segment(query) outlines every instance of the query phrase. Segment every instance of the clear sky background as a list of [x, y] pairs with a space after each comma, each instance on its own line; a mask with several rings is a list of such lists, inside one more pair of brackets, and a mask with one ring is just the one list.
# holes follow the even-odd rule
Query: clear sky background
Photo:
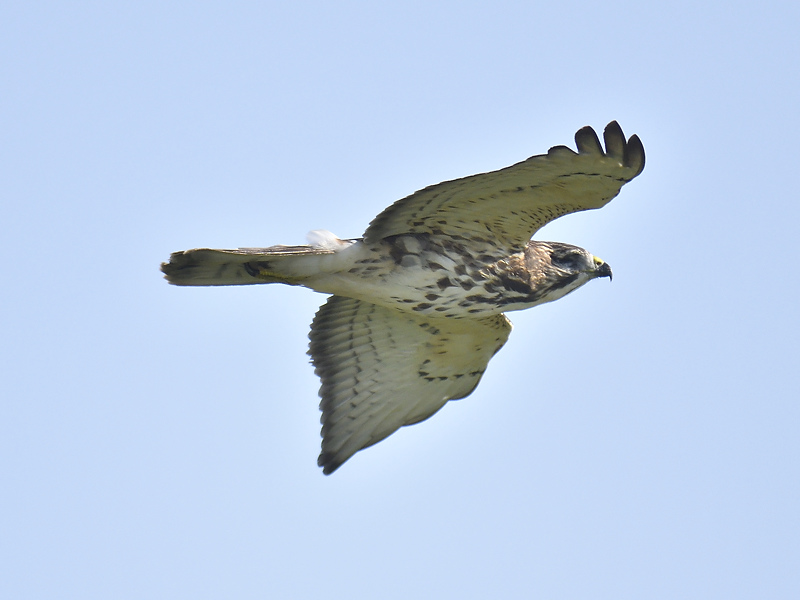
[[[769, 599], [800, 598], [800, 396], [798, 251], [800, 128], [800, 11], [796, 2], [300, 2], [9, 2], [0, 9], [0, 243], [2, 247], [0, 464], [0, 598], [324, 598]], [[391, 202], [431, 183], [503, 167], [572, 140], [584, 124], [601, 130], [612, 118], [644, 141], [648, 166], [607, 208], [560, 219], [537, 236], [581, 245], [612, 264], [615, 278], [593, 282], [559, 302], [510, 315], [516, 328], [474, 394], [353, 458], [330, 478], [315, 466], [319, 445], [318, 383], [306, 354], [308, 324], [324, 296], [289, 287], [175, 288], [163, 281], [158, 264], [178, 249], [303, 243], [306, 231], [324, 227], [343, 237], [359, 237], [371, 218]]]

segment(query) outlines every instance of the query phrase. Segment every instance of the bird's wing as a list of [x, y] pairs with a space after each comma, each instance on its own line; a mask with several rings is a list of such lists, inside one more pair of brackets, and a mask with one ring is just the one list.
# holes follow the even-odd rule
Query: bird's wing
[[618, 124], [614, 120], [604, 130], [605, 153], [592, 127], [581, 128], [576, 134], [577, 153], [564, 146], [552, 147], [547, 154], [535, 156], [507, 168], [445, 182], [428, 187], [396, 202], [381, 213], [371, 222], [364, 235], [367, 241], [375, 241], [394, 235], [409, 233], [430, 233], [493, 240], [506, 250], [519, 251], [535, 232], [549, 222], [565, 214], [602, 207], [618, 194], [623, 185], [638, 175], [644, 168], [645, 158], [643, 146], [636, 134], [627, 140]]
[[449, 400], [465, 397], [476, 387], [490, 359], [505, 344], [512, 326], [504, 314], [481, 319], [425, 319], [355, 299], [332, 295], [317, 313], [311, 326], [309, 355], [321, 380], [322, 451], [318, 462], [326, 474], [330, 474], [356, 452], [385, 438], [402, 426], [417, 423], [431, 416]]

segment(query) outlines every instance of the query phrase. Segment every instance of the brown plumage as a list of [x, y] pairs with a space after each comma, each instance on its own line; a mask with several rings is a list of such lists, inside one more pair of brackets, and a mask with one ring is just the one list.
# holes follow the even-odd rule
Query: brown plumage
[[169, 282], [178, 285], [238, 285], [264, 283], [299, 285], [332, 295], [315, 316], [311, 329], [309, 354], [321, 380], [322, 452], [318, 462], [326, 474], [331, 473], [358, 451], [381, 440], [402, 426], [420, 422], [435, 413], [449, 400], [465, 397], [475, 389], [490, 359], [506, 341], [512, 327], [503, 312], [527, 308], [563, 297], [592, 279], [611, 276], [610, 266], [581, 248], [562, 243], [531, 241], [530, 237], [545, 224], [565, 214], [602, 207], [644, 169], [644, 150], [637, 136], [627, 139], [614, 121], [604, 129], [605, 151], [590, 126], [576, 133], [577, 153], [563, 146], [504, 169], [437, 184], [392, 204], [372, 221], [361, 240], [341, 240], [326, 232], [315, 232], [311, 245], [231, 250], [200, 249], [174, 253], [161, 268]]

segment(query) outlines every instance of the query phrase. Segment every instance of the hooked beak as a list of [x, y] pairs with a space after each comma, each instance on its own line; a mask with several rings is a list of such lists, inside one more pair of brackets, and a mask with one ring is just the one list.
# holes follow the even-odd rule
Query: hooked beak
[[608, 277], [610, 281], [613, 280], [612, 271], [609, 265], [600, 259], [594, 256], [594, 260], [596, 267], [596, 271], [597, 277]]

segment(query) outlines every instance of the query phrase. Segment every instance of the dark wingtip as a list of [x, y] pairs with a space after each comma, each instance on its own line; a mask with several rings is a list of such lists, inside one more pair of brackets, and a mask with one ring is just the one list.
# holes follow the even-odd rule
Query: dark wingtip
[[604, 139], [607, 155], [615, 158], [621, 162], [624, 162], [625, 149], [626, 143], [624, 133], [619, 125], [616, 121], [612, 121], [604, 128]]
[[627, 141], [623, 132], [617, 121], [611, 121], [606, 127], [604, 131], [604, 139], [606, 147], [606, 154], [615, 158], [621, 162], [625, 166], [636, 171], [630, 178], [631, 179], [637, 176], [643, 171], [645, 164], [645, 154], [643, 146], [639, 138], [636, 134], [632, 135]]
[[603, 149], [595, 130], [589, 126], [585, 126], [576, 132], [575, 136], [575, 140], [579, 153], [584, 153], [603, 155]]
[[645, 164], [645, 151], [638, 135], [634, 134], [630, 138], [626, 144], [624, 158], [624, 165], [631, 168], [635, 168], [636, 171], [633, 177], [637, 176], [643, 171]]
[[318, 466], [322, 468], [323, 475], [329, 475], [333, 473], [340, 467], [342, 463], [334, 460], [333, 456], [324, 452], [319, 455], [317, 462]]
[[[613, 120], [604, 128], [603, 135], [605, 145], [604, 149], [594, 129], [590, 126], [584, 126], [575, 133], [575, 140], [579, 154], [590, 154], [605, 155], [616, 159], [626, 167], [636, 171], [628, 180], [632, 179], [637, 176], [643, 171], [645, 163], [645, 155], [643, 146], [638, 136], [633, 134], [627, 141], [622, 129], [617, 121]], [[549, 156], [560, 153], [576, 154], [573, 150], [563, 145], [551, 147], [548, 152]]]

